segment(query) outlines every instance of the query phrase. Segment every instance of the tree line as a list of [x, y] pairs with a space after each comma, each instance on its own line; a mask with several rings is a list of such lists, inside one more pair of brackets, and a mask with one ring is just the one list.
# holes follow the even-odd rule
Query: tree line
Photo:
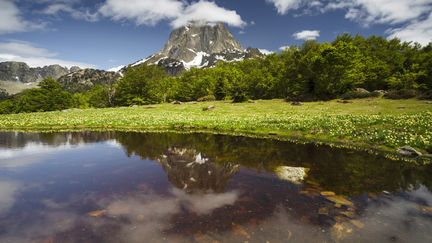
[[52, 78], [42, 81], [39, 89], [31, 89], [11, 97], [0, 91], [0, 113], [11, 113], [60, 110], [69, 108], [108, 107], [153, 104], [177, 100], [182, 102], [201, 100], [232, 100], [240, 102], [250, 99], [268, 99], [281, 98], [289, 100], [304, 101], [327, 100], [337, 98], [361, 98], [370, 95], [364, 90], [373, 91], [369, 94], [386, 93], [387, 98], [411, 98], [416, 97], [432, 99], [432, 42], [425, 46], [409, 42], [403, 42], [398, 39], [388, 40], [379, 36], [364, 37], [345, 34], [339, 36], [331, 43], [321, 43], [314, 41], [306, 41], [300, 46], [292, 46], [279, 53], [270, 54], [262, 58], [247, 59], [239, 62], [220, 62], [214, 68], [200, 69], [193, 68], [184, 72], [178, 76], [170, 76], [160, 67], [153, 65], [142, 65], [128, 68], [121, 79], [112, 85], [96, 85], [90, 90], [72, 93]]

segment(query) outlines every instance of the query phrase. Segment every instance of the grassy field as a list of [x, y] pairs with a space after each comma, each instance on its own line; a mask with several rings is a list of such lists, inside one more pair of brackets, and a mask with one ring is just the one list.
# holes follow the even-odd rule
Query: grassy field
[[[377, 98], [356, 100], [344, 105], [336, 101], [307, 103], [300, 106], [293, 106], [281, 100], [273, 100], [267, 101], [261, 100], [250, 103], [234, 104], [226, 102], [186, 103], [180, 105], [168, 104], [122, 108], [71, 110], [57, 112], [5, 115], [0, 115], [0, 130], [43, 131], [85, 130], [111, 130], [158, 131], [169, 130], [190, 132], [195, 131], [203, 131], [227, 134], [239, 134], [299, 141], [323, 143], [347, 147], [389, 151], [394, 151], [398, 146], [408, 145], [424, 151], [432, 146], [432, 103], [416, 100], [389, 100]], [[215, 105], [215, 110], [203, 111], [203, 107]]]

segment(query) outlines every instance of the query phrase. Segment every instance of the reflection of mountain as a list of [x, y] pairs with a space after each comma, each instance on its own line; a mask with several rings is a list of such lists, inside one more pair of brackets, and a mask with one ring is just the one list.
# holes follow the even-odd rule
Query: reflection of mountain
[[173, 147], [168, 149], [168, 151], [158, 159], [168, 176], [169, 181], [178, 188], [189, 192], [202, 191], [224, 192], [227, 184], [230, 178], [239, 171], [239, 166], [235, 164], [229, 163], [217, 164], [211, 161], [211, 159], [203, 157], [202, 154], [193, 149], [182, 149]]
[[[357, 195], [367, 191], [371, 192], [394, 191], [410, 188], [418, 188], [422, 184], [432, 189], [431, 166], [419, 166], [409, 163], [393, 161], [363, 152], [354, 152], [348, 150], [310, 144], [303, 145], [271, 140], [206, 134], [149, 133], [117, 132], [90, 132], [68, 133], [28, 133], [0, 132], [0, 149], [9, 148], [22, 148], [28, 145], [36, 144], [46, 146], [72, 145], [101, 142], [115, 139], [118, 145], [121, 145], [128, 156], [138, 156], [144, 159], [158, 160], [162, 154], [168, 155], [165, 163], [162, 163], [170, 178], [177, 187], [183, 188], [186, 181], [191, 178], [198, 181], [208, 171], [230, 174], [233, 165], [226, 164], [227, 161], [258, 171], [276, 172], [282, 166], [311, 168], [304, 179], [318, 184], [327, 190], [331, 190], [339, 194], [352, 195]], [[183, 164], [171, 164], [178, 155], [167, 153], [172, 148], [186, 148], [192, 151], [197, 151], [209, 158], [211, 163], [190, 168]], [[199, 183], [203, 184], [202, 189], [218, 189], [216, 181], [212, 187], [210, 181], [217, 179], [208, 176], [206, 184], [200, 181], [195, 182], [189, 181], [188, 187], [195, 187], [195, 191]], [[189, 156], [190, 161], [195, 160], [198, 153]], [[189, 174], [180, 171], [190, 170]], [[219, 184], [223, 184], [221, 179]]]

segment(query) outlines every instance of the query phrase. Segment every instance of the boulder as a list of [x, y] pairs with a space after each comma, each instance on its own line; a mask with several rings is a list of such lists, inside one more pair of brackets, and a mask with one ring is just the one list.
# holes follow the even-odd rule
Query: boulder
[[215, 108], [215, 106], [213, 105], [206, 107], [203, 108], [203, 112], [204, 111], [214, 110]]
[[369, 94], [367, 93], [371, 93], [369, 91], [363, 88], [358, 88], [354, 89], [355, 92]]
[[400, 155], [412, 157], [417, 157], [422, 156], [422, 153], [413, 148], [409, 146], [402, 146], [404, 147], [400, 147], [397, 151]]
[[292, 102], [291, 105], [294, 106], [300, 106], [303, 104], [300, 102], [294, 101], [296, 102]]

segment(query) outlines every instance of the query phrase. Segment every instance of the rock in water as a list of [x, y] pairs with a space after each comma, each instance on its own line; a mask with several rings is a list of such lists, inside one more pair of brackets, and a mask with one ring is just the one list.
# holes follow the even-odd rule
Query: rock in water
[[277, 175], [280, 179], [289, 181], [295, 184], [299, 184], [302, 183], [307, 174], [309, 170], [308, 168], [299, 167], [281, 166], [280, 166], [275, 169], [276, 176]]

